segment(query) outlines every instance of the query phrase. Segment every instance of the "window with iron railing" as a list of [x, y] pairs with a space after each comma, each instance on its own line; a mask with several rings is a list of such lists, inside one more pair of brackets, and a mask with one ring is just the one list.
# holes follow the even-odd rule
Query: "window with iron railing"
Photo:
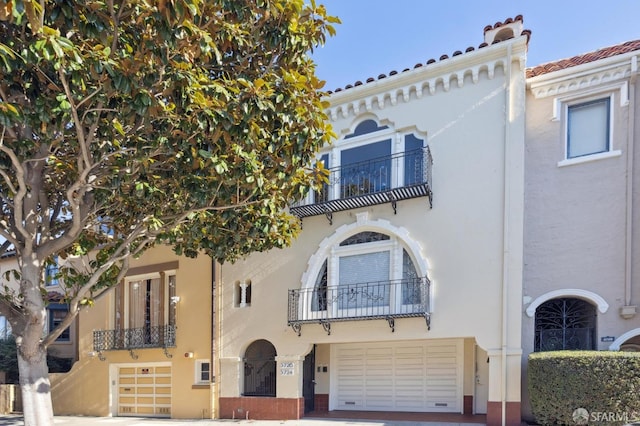
[[176, 300], [176, 277], [173, 271], [164, 271], [141, 276], [128, 278], [117, 286], [114, 291], [114, 329], [108, 330], [101, 330], [94, 332], [94, 347], [96, 351], [125, 349], [175, 347]]
[[431, 154], [423, 139], [419, 138], [415, 133], [404, 133], [394, 132], [386, 126], [379, 127], [373, 120], [366, 120], [357, 127], [354, 133], [345, 137], [320, 154], [318, 160], [328, 172], [328, 182], [291, 207], [291, 212], [299, 217], [303, 217], [370, 205], [392, 202], [415, 197], [428, 196], [431, 202]]
[[327, 320], [341, 320], [371, 317], [398, 317], [421, 316], [429, 313], [429, 281], [426, 276], [420, 277], [409, 252], [399, 241], [385, 234], [367, 231], [352, 235], [331, 249], [331, 255], [322, 262], [313, 287], [289, 290], [289, 322], [309, 322]]

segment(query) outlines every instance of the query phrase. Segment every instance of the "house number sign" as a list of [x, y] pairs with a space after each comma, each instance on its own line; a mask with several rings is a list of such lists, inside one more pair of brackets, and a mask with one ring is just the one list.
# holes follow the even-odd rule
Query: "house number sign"
[[280, 368], [281, 370], [281, 375], [284, 376], [290, 376], [294, 375], [294, 363], [292, 362], [281, 362]]

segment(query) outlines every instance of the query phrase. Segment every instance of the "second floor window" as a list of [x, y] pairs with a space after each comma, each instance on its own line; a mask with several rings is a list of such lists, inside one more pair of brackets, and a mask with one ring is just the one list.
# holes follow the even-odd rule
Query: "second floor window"
[[568, 159], [606, 152], [610, 151], [610, 97], [605, 98], [568, 106], [567, 113], [567, 137], [566, 158]]
[[59, 275], [58, 258], [59, 257], [55, 256], [52, 262], [47, 264], [45, 268], [45, 286], [57, 286], [59, 283]]
[[[48, 309], [49, 331], [51, 331], [57, 327], [64, 319], [67, 315], [68, 309], [67, 305], [59, 304], [49, 304]], [[70, 332], [70, 328], [68, 326], [58, 337], [56, 340], [58, 342], [67, 342], [71, 340]]]
[[159, 273], [147, 276], [130, 278], [115, 289], [115, 330], [121, 330], [126, 329], [131, 330], [129, 334], [141, 340], [141, 343], [148, 344], [160, 343], [163, 337], [165, 326], [175, 326], [175, 304], [170, 302], [176, 297], [176, 278], [174, 273]]

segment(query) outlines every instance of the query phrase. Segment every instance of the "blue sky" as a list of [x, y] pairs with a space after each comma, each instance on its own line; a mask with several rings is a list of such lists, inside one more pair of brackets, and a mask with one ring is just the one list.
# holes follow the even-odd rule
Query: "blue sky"
[[475, 0], [440, 1], [425, 0], [315, 0], [320, 4], [324, 4], [331, 15], [337, 15], [343, 22], [337, 26], [337, 35], [328, 39], [327, 43], [313, 54], [317, 67], [317, 76], [327, 81], [326, 90], [331, 90], [393, 70], [411, 68], [418, 62], [424, 63], [431, 58], [437, 59], [444, 54], [450, 55], [457, 50], [463, 51], [470, 46], [476, 48], [482, 43], [484, 27], [521, 14], [524, 19], [524, 28], [532, 31], [528, 54], [527, 65], [532, 66], [585, 53], [601, 48], [640, 38], [640, 0], [612, 0], [605, 2], [589, 0]]

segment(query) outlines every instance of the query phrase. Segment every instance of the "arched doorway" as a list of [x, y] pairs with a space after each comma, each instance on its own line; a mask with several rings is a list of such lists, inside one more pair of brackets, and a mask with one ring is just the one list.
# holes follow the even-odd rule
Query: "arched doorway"
[[267, 340], [261, 339], [250, 344], [245, 353], [244, 362], [244, 396], [259, 396], [276, 397], [276, 351], [274, 346]]

